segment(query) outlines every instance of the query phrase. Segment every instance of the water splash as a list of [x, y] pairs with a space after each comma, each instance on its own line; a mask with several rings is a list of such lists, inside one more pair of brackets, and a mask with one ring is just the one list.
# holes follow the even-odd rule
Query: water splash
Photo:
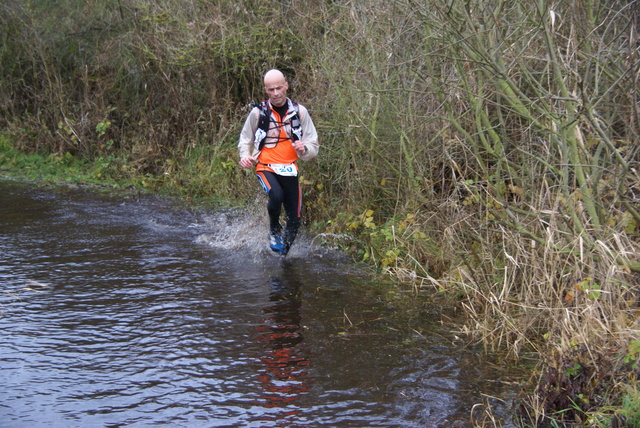
[[256, 213], [247, 212], [231, 211], [233, 212], [219, 212], [210, 214], [203, 217], [204, 224], [201, 227], [207, 232], [201, 234], [197, 237], [196, 242], [205, 244], [215, 248], [230, 250], [236, 250], [241, 249], [261, 252], [267, 246], [267, 229], [266, 220], [255, 214]]
[[[268, 245], [268, 215], [265, 208], [246, 211], [233, 211], [217, 212], [205, 215], [202, 220], [202, 224], [196, 225], [204, 231], [196, 237], [196, 242], [207, 245], [213, 248], [225, 250], [241, 250], [257, 256], [274, 256]], [[338, 235], [322, 234], [310, 236], [302, 226], [287, 258], [296, 258], [336, 256], [340, 253], [339, 247], [336, 243], [347, 238]]]

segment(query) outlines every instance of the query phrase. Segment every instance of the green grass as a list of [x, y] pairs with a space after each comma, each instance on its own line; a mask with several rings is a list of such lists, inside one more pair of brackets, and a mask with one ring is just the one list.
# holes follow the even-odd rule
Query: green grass
[[5, 176], [43, 182], [64, 182], [117, 188], [135, 184], [132, 180], [121, 174], [114, 174], [110, 171], [115, 165], [115, 159], [104, 161], [99, 159], [94, 163], [68, 153], [64, 155], [49, 153], [26, 153], [16, 149], [10, 144], [7, 136], [0, 136], [0, 173]]

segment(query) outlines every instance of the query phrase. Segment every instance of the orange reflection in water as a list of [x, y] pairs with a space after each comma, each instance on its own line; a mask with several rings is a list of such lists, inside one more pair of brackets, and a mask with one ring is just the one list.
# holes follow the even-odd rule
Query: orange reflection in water
[[301, 411], [292, 404], [309, 389], [304, 381], [310, 364], [307, 358], [296, 346], [304, 340], [300, 325], [301, 318], [300, 314], [301, 300], [300, 287], [295, 282], [287, 283], [280, 279], [272, 277], [269, 282], [270, 286], [270, 305], [263, 309], [264, 313], [268, 315], [264, 325], [258, 326], [259, 340], [265, 343], [265, 350], [260, 359], [264, 365], [264, 369], [260, 371], [258, 377], [263, 390], [263, 408], [282, 408], [282, 411], [261, 416], [258, 420], [271, 421], [281, 421], [285, 419], [289, 425], [296, 420]]

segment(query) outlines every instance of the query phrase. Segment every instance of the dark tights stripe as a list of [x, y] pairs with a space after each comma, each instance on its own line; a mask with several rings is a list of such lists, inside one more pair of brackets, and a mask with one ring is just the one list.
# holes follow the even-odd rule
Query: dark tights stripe
[[263, 188], [269, 196], [267, 207], [270, 220], [270, 233], [275, 234], [282, 234], [282, 228], [279, 220], [283, 205], [284, 206], [286, 217], [286, 224], [284, 236], [285, 245], [288, 247], [293, 243], [299, 229], [302, 203], [302, 194], [297, 176], [281, 176], [269, 171], [261, 171], [256, 174]]

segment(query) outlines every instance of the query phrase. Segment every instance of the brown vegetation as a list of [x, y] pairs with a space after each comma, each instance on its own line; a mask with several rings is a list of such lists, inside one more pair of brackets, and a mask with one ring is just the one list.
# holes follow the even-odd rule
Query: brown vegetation
[[353, 239], [342, 243], [423, 292], [437, 291], [458, 296], [469, 317], [465, 332], [492, 350], [505, 350], [516, 359], [525, 351], [543, 355], [529, 394], [522, 400], [520, 415], [528, 425], [555, 426], [572, 423], [599, 426], [640, 421], [635, 377], [640, 356], [639, 314], [640, 124], [640, 4], [637, 0], [537, 1], [349, 1], [107, 0], [82, 2], [43, 0], [36, 2], [9, 0], [0, 5], [0, 124], [15, 146], [23, 151], [65, 154], [105, 163], [110, 175], [144, 175], [157, 186], [179, 187], [194, 195], [249, 199], [255, 184], [237, 165], [236, 139], [249, 102], [262, 99], [261, 74], [270, 67], [281, 68], [291, 80], [291, 97], [309, 106], [322, 139], [321, 157], [303, 168], [307, 215], [316, 230]]

